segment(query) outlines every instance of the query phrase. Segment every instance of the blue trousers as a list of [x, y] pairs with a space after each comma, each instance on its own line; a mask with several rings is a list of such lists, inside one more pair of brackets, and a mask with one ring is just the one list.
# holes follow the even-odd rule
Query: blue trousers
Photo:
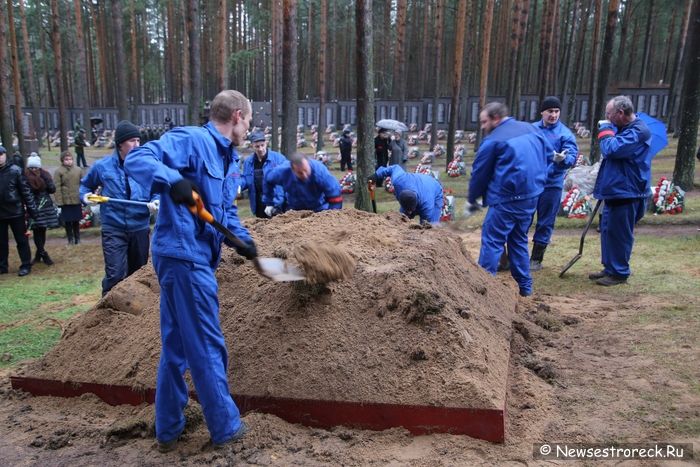
[[530, 199], [511, 202], [489, 207], [482, 228], [482, 234], [479, 264], [492, 275], [496, 275], [499, 260], [507, 243], [511, 274], [518, 284], [522, 296], [532, 295], [532, 279], [530, 274], [528, 250], [528, 232], [537, 204], [537, 198]]
[[533, 238], [534, 243], [545, 245], [549, 244], [551, 240], [557, 213], [558, 213], [561, 200], [562, 188], [546, 188], [540, 196], [538, 200], [536, 212], [537, 212], [537, 221]]
[[620, 200], [605, 200], [601, 222], [601, 261], [604, 267], [604, 272], [609, 275], [627, 278], [630, 274], [629, 262], [634, 241], [634, 225], [644, 216], [646, 200], [642, 198]]
[[163, 443], [177, 439], [184, 429], [185, 419], [183, 412], [188, 400], [188, 388], [183, 375], [188, 367], [213, 442], [218, 444], [229, 440], [241, 427], [240, 413], [230, 394], [227, 379], [227, 351], [219, 320], [218, 288], [213, 267], [162, 256], [153, 256], [153, 264], [161, 287], [160, 306], [160, 320], [162, 347], [157, 377], [156, 396], [156, 438]]
[[112, 230], [104, 226], [101, 233], [105, 271], [105, 276], [102, 281], [102, 292], [103, 296], [120, 281], [132, 274], [148, 262], [149, 248], [149, 237], [150, 229], [146, 229], [133, 232], [127, 232], [119, 230]]

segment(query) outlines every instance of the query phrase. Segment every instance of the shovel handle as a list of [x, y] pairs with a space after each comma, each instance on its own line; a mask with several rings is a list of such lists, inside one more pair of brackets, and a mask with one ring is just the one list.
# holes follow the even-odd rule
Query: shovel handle
[[192, 196], [195, 201], [195, 205], [188, 206], [189, 211], [202, 220], [213, 225], [214, 219], [213, 215], [204, 207], [203, 201], [199, 194], [192, 190]]

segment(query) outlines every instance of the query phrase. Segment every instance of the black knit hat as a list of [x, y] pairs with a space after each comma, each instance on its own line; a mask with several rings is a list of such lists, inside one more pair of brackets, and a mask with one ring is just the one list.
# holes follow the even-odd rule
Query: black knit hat
[[118, 146], [125, 141], [134, 138], [140, 138], [141, 136], [139, 129], [132, 123], [125, 120], [121, 120], [117, 125], [115, 133], [115, 145]]
[[561, 103], [559, 99], [555, 96], [546, 96], [542, 101], [540, 105], [540, 112], [550, 109], [556, 108], [561, 110]]
[[399, 203], [404, 210], [410, 213], [416, 210], [417, 204], [417, 195], [415, 191], [409, 190], [405, 190], [400, 193], [398, 199]]

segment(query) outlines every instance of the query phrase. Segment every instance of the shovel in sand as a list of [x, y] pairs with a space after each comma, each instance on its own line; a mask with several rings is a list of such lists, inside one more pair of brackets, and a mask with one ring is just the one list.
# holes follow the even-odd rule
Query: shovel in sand
[[[252, 261], [257, 272], [268, 279], [278, 282], [298, 281], [306, 279], [303, 272], [299, 269], [278, 258], [263, 258], [255, 256]], [[210, 224], [220, 232], [236, 246], [243, 248], [248, 246], [227, 228], [214, 219], [213, 215], [206, 209], [200, 196], [194, 191], [192, 195], [196, 203], [194, 206], [188, 206], [189, 210], [200, 219]]]
[[579, 251], [578, 251], [577, 255], [572, 258], [559, 273], [559, 277], [562, 278], [565, 273], [582, 257], [584, 243], [585, 237], [593, 221], [599, 210], [602, 200], [597, 200], [596, 204], [585, 226], [580, 239]]

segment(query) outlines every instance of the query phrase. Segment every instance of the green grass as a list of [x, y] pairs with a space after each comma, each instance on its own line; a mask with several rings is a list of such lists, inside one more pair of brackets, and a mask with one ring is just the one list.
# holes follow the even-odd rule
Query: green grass
[[37, 358], [43, 355], [53, 347], [61, 335], [61, 331], [54, 323], [46, 323], [33, 325], [27, 324], [12, 328], [7, 329], [0, 332], [0, 354], [4, 357], [0, 363], [0, 368], [11, 366], [16, 362], [28, 359]]

